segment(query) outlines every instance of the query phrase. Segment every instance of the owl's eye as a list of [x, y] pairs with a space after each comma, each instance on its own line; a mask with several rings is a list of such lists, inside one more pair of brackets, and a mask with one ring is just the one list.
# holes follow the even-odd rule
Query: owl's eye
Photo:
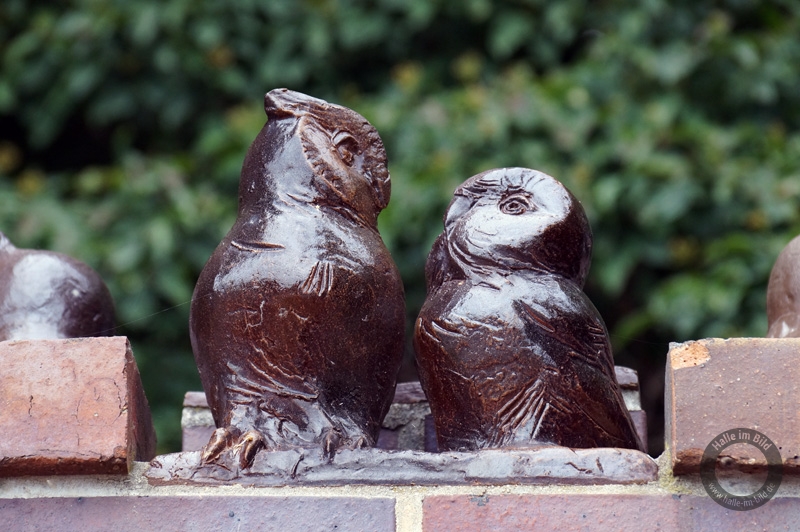
[[333, 140], [337, 151], [341, 160], [348, 166], [353, 166], [356, 155], [360, 154], [360, 148], [355, 138], [350, 134], [344, 131], [338, 133]]
[[526, 196], [521, 194], [515, 194], [502, 200], [499, 206], [500, 210], [505, 214], [514, 215], [519, 215], [533, 209], [530, 199]]

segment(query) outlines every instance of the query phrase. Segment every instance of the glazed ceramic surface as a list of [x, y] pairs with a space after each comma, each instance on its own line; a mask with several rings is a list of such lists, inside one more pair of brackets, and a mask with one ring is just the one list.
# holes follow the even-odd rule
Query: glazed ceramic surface
[[86, 264], [63, 254], [41, 250], [18, 249], [0, 232], [0, 341], [31, 339], [51, 339], [100, 336], [110, 336], [114, 334], [115, 324], [113, 301], [107, 288], [98, 274]]
[[191, 341], [200, 374], [218, 430], [205, 450], [204, 460], [214, 460], [227, 450], [232, 450], [246, 468], [259, 448], [278, 449], [321, 446], [330, 457], [340, 447], [370, 446], [375, 442], [381, 421], [391, 402], [402, 355], [404, 328], [404, 296], [401, 278], [376, 228], [377, 215], [389, 202], [390, 184], [384, 148], [376, 131], [363, 117], [348, 109], [284, 89], [276, 89], [264, 97], [268, 120], [246, 155], [240, 180], [238, 218], [201, 273], [193, 297], [190, 322]]
[[767, 291], [767, 307], [768, 329], [767, 337], [779, 338], [800, 337], [800, 237], [795, 237], [780, 253], [774, 265], [770, 275]]
[[436, 426], [440, 451], [506, 447], [527, 447], [547, 443], [576, 447], [642, 448], [615, 378], [613, 358], [604, 322], [582, 290], [589, 269], [591, 254], [591, 230], [581, 205], [559, 181], [540, 172], [519, 167], [486, 171], [469, 179], [457, 189], [444, 219], [444, 231], [435, 242], [425, 267], [429, 293], [416, 323], [414, 342], [422, 385], [429, 399]]

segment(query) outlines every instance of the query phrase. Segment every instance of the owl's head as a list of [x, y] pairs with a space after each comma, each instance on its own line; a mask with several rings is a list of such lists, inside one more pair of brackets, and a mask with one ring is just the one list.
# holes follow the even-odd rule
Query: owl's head
[[316, 201], [322, 202], [335, 209], [346, 209], [369, 225], [375, 226], [378, 214], [388, 205], [390, 193], [390, 180], [384, 146], [375, 128], [361, 115], [347, 108], [286, 89], [275, 89], [265, 95], [265, 108], [269, 123], [290, 120], [297, 123], [291, 130], [299, 138], [305, 160], [314, 173], [312, 182], [318, 194]]
[[16, 249], [9, 242], [6, 253], [0, 253], [0, 341], [24, 339], [46, 339], [100, 336], [112, 335], [115, 329], [114, 306], [110, 293], [99, 275], [87, 265], [73, 258], [54, 252]]
[[449, 259], [465, 271], [481, 272], [527, 270], [554, 274], [568, 278], [582, 287], [585, 282], [591, 259], [592, 236], [588, 220], [580, 203], [559, 181], [539, 171], [522, 168], [507, 168], [490, 170], [470, 178], [457, 189], [445, 216], [445, 237]]

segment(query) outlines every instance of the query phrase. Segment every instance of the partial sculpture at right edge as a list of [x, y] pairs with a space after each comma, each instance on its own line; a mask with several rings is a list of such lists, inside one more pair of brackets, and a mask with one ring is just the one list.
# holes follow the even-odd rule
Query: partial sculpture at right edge
[[524, 168], [493, 169], [470, 178], [456, 190], [444, 220], [445, 229], [434, 244], [425, 268], [429, 292], [416, 324], [414, 341], [421, 381], [429, 400], [436, 427], [440, 450], [467, 450], [554, 444], [577, 448], [607, 447], [642, 448], [615, 377], [613, 357], [605, 325], [596, 309], [582, 291], [591, 259], [592, 232], [582, 206], [562, 184], [544, 173]]
[[768, 337], [775, 338], [793, 338], [800, 337], [800, 270], [800, 235], [789, 242], [777, 258], [770, 275], [767, 292]]

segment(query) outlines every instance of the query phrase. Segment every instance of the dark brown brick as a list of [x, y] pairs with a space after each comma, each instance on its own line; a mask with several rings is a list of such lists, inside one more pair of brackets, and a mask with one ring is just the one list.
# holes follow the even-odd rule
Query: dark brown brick
[[208, 404], [207, 399], [204, 392], [200, 391], [190, 391], [185, 393], [183, 404], [184, 407], [188, 407], [201, 408], [208, 409]]
[[149, 461], [155, 455], [155, 438], [149, 408], [143, 392], [140, 377], [126, 337], [109, 337], [57, 340], [13, 341], [0, 343], [0, 435], [0, 476], [60, 474], [127, 474], [132, 460]]
[[423, 532], [501, 531], [506, 532], [540, 530], [637, 532], [644, 531], [689, 532], [718, 532], [722, 530], [789, 530], [800, 530], [800, 498], [773, 499], [760, 508], [741, 512], [728, 510], [718, 505], [708, 497], [671, 495], [666, 493], [649, 495], [609, 494], [435, 496], [426, 498], [423, 504]]
[[[397, 384], [393, 401], [389, 411], [383, 421], [383, 425], [376, 443], [376, 447], [389, 450], [401, 449], [406, 450], [424, 450], [427, 441], [435, 441], [435, 434], [433, 424], [427, 425], [424, 419], [431, 413], [426, 398], [419, 382], [406, 382]], [[207, 443], [215, 428], [204, 392], [190, 391], [185, 394], [183, 403], [182, 428], [182, 451], [192, 451], [202, 449]]]
[[622, 366], [615, 366], [615, 376], [620, 387], [624, 390], [639, 390], [639, 384], [638, 373], [634, 370], [630, 368]]
[[[388, 450], [423, 450], [436, 453], [438, 449], [435, 428], [425, 394], [418, 381], [397, 383], [393, 403], [383, 423], [376, 447]], [[215, 427], [204, 392], [190, 391], [185, 394], [183, 405], [182, 427], [183, 431], [182, 451], [199, 450], [205, 446]], [[645, 443], [646, 452], [647, 419], [640, 406], [638, 374], [632, 369], [616, 365], [615, 370], [617, 379], [641, 440]]]
[[182, 451], [194, 451], [203, 449], [208, 443], [216, 427], [212, 426], [191, 426], [182, 428]]
[[195, 532], [230, 530], [270, 530], [286, 532], [327, 531], [356, 532], [367, 531], [384, 532], [395, 531], [394, 499], [383, 498], [287, 497], [239, 497], [235, 496], [177, 497], [154, 497], [41, 498], [37, 499], [0, 499], [0, 517], [7, 523], [13, 523], [13, 531], [61, 531], [65, 530], [135, 532], [154, 530], [190, 531]]
[[635, 428], [643, 445], [643, 451], [648, 453], [647, 424], [646, 412], [643, 410], [633, 410], [629, 412], [630, 414]]
[[393, 403], [412, 404], [414, 403], [427, 402], [427, 398], [419, 382], [417, 380], [412, 382], [406, 382], [398, 383], [396, 387]]
[[[766, 435], [779, 447], [784, 463], [784, 471], [798, 471], [800, 465], [800, 339], [741, 338], [728, 340], [710, 339], [671, 345], [667, 361], [665, 406], [667, 445], [671, 452], [674, 474], [697, 473], [705, 447], [722, 432], [737, 428], [755, 429]], [[767, 466], [764, 454], [752, 445], [743, 444], [730, 447], [730, 456], [740, 467], [755, 468]]]

